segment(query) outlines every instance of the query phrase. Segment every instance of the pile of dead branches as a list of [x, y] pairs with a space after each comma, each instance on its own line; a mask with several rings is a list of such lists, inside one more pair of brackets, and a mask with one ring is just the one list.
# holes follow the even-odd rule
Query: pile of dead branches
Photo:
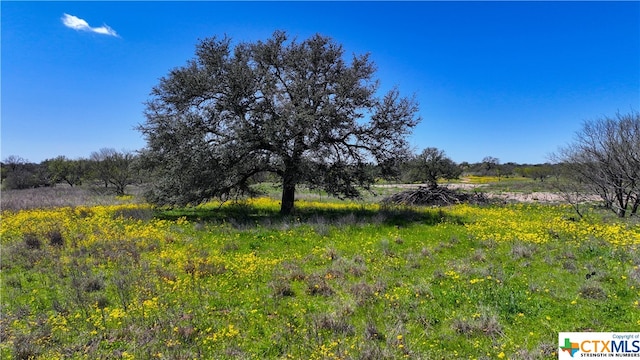
[[477, 204], [487, 204], [490, 200], [482, 193], [468, 193], [455, 190], [444, 187], [424, 187], [422, 186], [416, 189], [407, 190], [390, 196], [382, 200], [382, 204], [389, 205], [420, 206], [444, 206], [464, 203]]

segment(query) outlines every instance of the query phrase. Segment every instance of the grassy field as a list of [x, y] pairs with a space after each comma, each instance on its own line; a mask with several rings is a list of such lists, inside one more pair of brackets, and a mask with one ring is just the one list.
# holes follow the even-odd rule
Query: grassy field
[[558, 331], [638, 331], [640, 327], [640, 225], [593, 212], [579, 221], [568, 207], [526, 204], [479, 206], [460, 205], [444, 208], [383, 208], [371, 201], [357, 203], [330, 200], [321, 194], [306, 194], [292, 217], [280, 217], [278, 201], [267, 197], [226, 204], [212, 203], [189, 209], [159, 210], [123, 197], [114, 204], [3, 211], [0, 233], [2, 248], [1, 279], [0, 358], [5, 359], [194, 359], [262, 359], [266, 358], [323, 359], [549, 359], [556, 358]]

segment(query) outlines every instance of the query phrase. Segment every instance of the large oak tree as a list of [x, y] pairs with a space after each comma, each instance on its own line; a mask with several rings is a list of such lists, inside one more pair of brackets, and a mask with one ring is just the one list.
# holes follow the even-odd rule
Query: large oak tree
[[321, 35], [315, 35], [304, 41], [290, 40], [285, 32], [275, 32], [269, 40], [250, 43], [239, 43], [232, 48], [230, 39], [213, 37], [201, 41], [196, 48], [196, 57], [183, 66], [174, 69], [154, 87], [146, 109], [146, 122], [138, 127], [146, 138], [148, 145], [144, 152], [146, 161], [155, 168], [158, 179], [151, 194], [151, 200], [163, 204], [191, 204], [247, 190], [251, 180], [261, 173], [273, 173], [282, 181], [281, 213], [288, 214], [293, 210], [296, 186], [304, 184], [314, 188], [321, 188], [336, 196], [355, 197], [359, 195], [359, 187], [366, 187], [374, 181], [368, 168], [372, 165], [380, 166], [385, 174], [409, 153], [406, 137], [420, 120], [417, 116], [418, 106], [414, 99], [401, 97], [396, 88], [378, 97], [378, 81], [374, 79], [375, 67], [368, 55], [354, 55], [346, 60], [343, 48], [332, 39]]

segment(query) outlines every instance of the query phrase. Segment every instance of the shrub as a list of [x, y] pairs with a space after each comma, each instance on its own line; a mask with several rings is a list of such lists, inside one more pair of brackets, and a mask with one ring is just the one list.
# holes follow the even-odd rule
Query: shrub
[[37, 344], [37, 340], [31, 335], [20, 335], [16, 337], [13, 343], [13, 347], [14, 355], [15, 359], [20, 360], [29, 360], [38, 358], [42, 351], [41, 347]]
[[487, 336], [494, 338], [503, 335], [503, 331], [502, 326], [499, 321], [497, 316], [494, 314], [488, 314], [484, 313], [486, 314], [481, 315], [479, 323], [479, 330]]
[[335, 293], [334, 289], [330, 286], [323, 276], [316, 274], [307, 277], [307, 293], [310, 295], [331, 296]]
[[23, 239], [24, 237], [24, 242], [28, 249], [40, 249], [42, 245], [42, 243], [40, 239], [36, 234], [30, 233], [25, 233]]
[[368, 321], [365, 327], [364, 333], [365, 339], [370, 340], [380, 341], [384, 341], [385, 337], [383, 333], [379, 331], [377, 327], [374, 322]]
[[640, 284], [640, 265], [636, 265], [630, 270], [629, 275], [630, 279], [634, 281], [639, 284]]
[[351, 336], [355, 334], [355, 327], [346, 321], [345, 317], [335, 314], [322, 314], [316, 317], [314, 322], [317, 328], [330, 331], [335, 334], [340, 335], [347, 336]]
[[49, 240], [49, 244], [52, 246], [59, 247], [63, 247], [64, 245], [64, 239], [62, 235], [61, 231], [56, 229], [49, 232], [46, 235]]
[[86, 279], [86, 281], [84, 285], [84, 290], [87, 292], [96, 292], [104, 289], [105, 287], [105, 281], [103, 276], [99, 275], [97, 276], [92, 276]]
[[513, 245], [511, 250], [511, 254], [514, 258], [515, 259], [529, 259], [533, 256], [534, 250], [533, 246], [521, 243], [518, 242]]
[[269, 283], [273, 293], [274, 298], [292, 297], [296, 295], [295, 294], [289, 282], [284, 281], [277, 279]]
[[580, 296], [586, 299], [602, 300], [607, 298], [607, 294], [603, 288], [597, 284], [587, 284], [589, 285], [584, 285], [580, 288], [579, 292]]
[[455, 319], [452, 324], [452, 327], [455, 332], [461, 335], [463, 335], [467, 337], [470, 337], [473, 333], [476, 328], [475, 327], [469, 320], [465, 319]]

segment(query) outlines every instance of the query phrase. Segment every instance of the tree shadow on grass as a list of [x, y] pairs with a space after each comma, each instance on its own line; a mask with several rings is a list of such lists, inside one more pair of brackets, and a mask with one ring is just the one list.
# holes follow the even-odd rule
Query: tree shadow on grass
[[227, 223], [236, 227], [265, 226], [296, 223], [303, 224], [353, 225], [380, 224], [403, 227], [416, 223], [430, 225], [434, 225], [444, 222], [459, 224], [465, 224], [462, 218], [449, 213], [441, 208], [426, 208], [402, 206], [384, 206], [379, 209], [368, 209], [364, 207], [356, 209], [334, 209], [308, 207], [296, 208], [292, 215], [283, 215], [276, 209], [266, 209], [240, 203], [236, 203], [216, 208], [208, 208], [190, 207], [158, 210], [156, 214], [157, 218], [168, 220], [176, 220], [180, 218], [185, 218], [189, 221], [216, 223]]

